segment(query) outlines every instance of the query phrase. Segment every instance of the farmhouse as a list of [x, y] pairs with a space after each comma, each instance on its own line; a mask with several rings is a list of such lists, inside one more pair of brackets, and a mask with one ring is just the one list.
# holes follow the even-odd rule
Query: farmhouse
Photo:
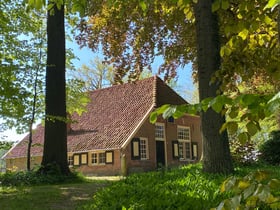
[[[91, 101], [87, 106], [87, 111], [80, 116], [75, 113], [72, 117], [72, 123], [68, 125], [68, 158], [69, 166], [74, 169], [88, 175], [117, 175], [136, 172], [149, 171], [163, 166], [170, 167], [191, 163], [199, 160], [201, 156], [202, 143], [200, 129], [200, 118], [197, 116], [186, 115], [178, 119], [171, 118], [167, 119], [159, 118], [155, 124], [150, 124], [149, 117], [152, 111], [164, 104], [183, 104], [188, 103], [159, 78], [155, 76], [133, 83], [129, 83], [92, 91], [89, 96]], [[7, 170], [11, 169], [18, 170], [26, 170], [26, 159], [28, 136], [27, 136], [11, 149], [5, 156]], [[31, 149], [32, 165], [33, 167], [40, 164], [42, 159], [43, 149], [44, 127], [40, 125], [34, 130], [33, 137], [33, 145]]]

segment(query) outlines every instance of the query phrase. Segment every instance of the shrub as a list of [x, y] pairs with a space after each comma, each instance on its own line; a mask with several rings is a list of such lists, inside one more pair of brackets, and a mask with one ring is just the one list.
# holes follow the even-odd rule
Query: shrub
[[258, 159], [259, 153], [254, 143], [250, 142], [246, 142], [245, 144], [241, 144], [240, 141], [236, 140], [231, 140], [230, 143], [231, 155], [233, 160], [236, 165], [249, 165], [255, 163]]
[[280, 165], [280, 130], [276, 131], [274, 131], [271, 133], [271, 137], [268, 141], [264, 142], [264, 144], [260, 146], [260, 151], [261, 155], [260, 156], [260, 160], [265, 162], [269, 164], [276, 165]]
[[83, 178], [80, 174], [74, 173], [72, 173], [68, 175], [64, 175], [60, 173], [55, 173], [43, 174], [41, 173], [37, 170], [34, 170], [30, 171], [17, 171], [19, 172], [12, 171], [8, 171], [5, 173], [1, 173], [0, 176], [0, 184], [4, 186], [20, 186], [29, 185], [50, 184], [55, 184], [65, 182], [77, 182], [82, 180]]

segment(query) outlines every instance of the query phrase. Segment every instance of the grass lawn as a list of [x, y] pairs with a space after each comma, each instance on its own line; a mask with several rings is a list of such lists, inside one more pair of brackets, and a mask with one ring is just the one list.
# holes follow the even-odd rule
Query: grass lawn
[[73, 210], [88, 203], [92, 199], [93, 195], [98, 189], [103, 188], [109, 185], [113, 181], [103, 181], [95, 181], [80, 183], [76, 183], [56, 185], [31, 186], [13, 187], [6, 187], [0, 188], [0, 209], [3, 210], [68, 210]]

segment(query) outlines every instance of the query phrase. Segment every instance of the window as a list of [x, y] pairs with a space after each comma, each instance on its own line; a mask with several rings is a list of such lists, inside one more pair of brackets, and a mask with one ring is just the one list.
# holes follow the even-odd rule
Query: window
[[155, 126], [155, 139], [158, 140], [164, 141], [165, 137], [165, 135], [164, 124], [162, 123], [156, 123]]
[[137, 159], [145, 160], [149, 158], [148, 153], [148, 139], [146, 138], [133, 138], [131, 144], [132, 155], [132, 159], [136, 160]]
[[113, 151], [107, 151], [105, 152], [96, 152], [91, 154], [91, 163], [94, 165], [100, 165], [109, 164], [113, 164], [114, 156], [114, 155]]
[[104, 164], [105, 164], [105, 152], [101, 152], [97, 153], [92, 153], [91, 157], [92, 163], [93, 165]]
[[106, 158], [105, 153], [99, 153], [99, 164], [105, 164], [106, 160], [105, 162]]
[[92, 161], [92, 164], [98, 164], [98, 154], [96, 153], [94, 153], [91, 155], [92, 159], [91, 157]]
[[178, 156], [180, 160], [184, 160], [191, 159], [192, 157], [191, 145], [190, 128], [188, 127], [178, 126], [177, 130], [178, 146]]
[[88, 164], [88, 153], [83, 153], [79, 154], [74, 154], [73, 157], [73, 165], [75, 166], [84, 165]]
[[68, 164], [69, 166], [73, 166], [73, 160], [74, 162], [73, 157], [72, 155], [70, 156], [68, 156]]

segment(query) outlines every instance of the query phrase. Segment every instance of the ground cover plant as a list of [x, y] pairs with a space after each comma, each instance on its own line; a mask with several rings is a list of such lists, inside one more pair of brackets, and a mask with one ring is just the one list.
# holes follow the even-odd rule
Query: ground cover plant
[[[224, 175], [217, 175], [202, 173], [201, 164], [190, 165], [179, 168], [166, 171], [165, 170], [140, 174], [131, 175], [131, 176], [97, 192], [94, 196], [92, 202], [80, 208], [81, 209], [127, 209], [131, 210], [138, 209], [193, 209], [198, 209], [198, 210], [215, 208], [219, 206], [223, 201], [227, 201], [235, 197], [236, 192], [228, 189], [226, 190], [222, 189], [221, 187], [225, 180], [232, 179]], [[280, 169], [276, 167], [255, 165], [245, 167], [237, 168], [235, 176], [240, 178], [259, 169], [269, 171], [273, 176], [270, 178], [280, 177]], [[275, 195], [280, 193], [279, 188]]]
[[95, 194], [92, 203], [89, 205], [85, 205], [82, 209], [200, 209], [209, 209], [218, 205], [220, 201], [227, 197], [227, 193], [223, 194], [219, 192], [220, 185], [226, 176], [221, 175], [205, 174], [201, 172], [201, 165], [189, 165], [176, 169], [172, 169], [167, 171], [163, 170], [152, 172], [132, 175], [102, 190]]
[[[78, 209], [82, 210], [89, 209], [120, 209], [124, 210], [131, 209], [184, 209], [207, 209], [223, 207], [226, 208], [234, 203], [239, 195], [240, 206], [245, 206], [248, 200], [243, 196], [245, 191], [248, 198], [254, 194], [252, 190], [246, 191], [246, 186], [253, 185], [256, 189], [266, 189], [278, 199], [280, 195], [280, 189], [274, 179], [280, 177], [280, 168], [276, 166], [260, 165], [243, 166], [235, 169], [235, 176], [216, 175], [203, 173], [201, 164], [195, 164], [172, 169], [163, 169], [152, 172], [131, 175], [118, 181], [78, 179], [73, 179], [65, 180], [61, 183], [55, 182], [56, 178], [49, 179], [49, 182], [45, 179], [40, 178], [43, 184], [38, 183], [39, 177], [35, 178], [29, 173], [13, 173], [0, 175], [0, 181], [4, 181], [3, 176], [6, 177], [6, 183], [0, 185], [0, 209], [32, 209], [37, 210], [54, 209]], [[250, 173], [254, 173], [259, 170], [269, 172], [270, 176], [269, 179], [246, 179]], [[260, 199], [265, 198], [266, 194], [259, 190], [256, 195], [260, 198], [254, 205], [264, 204]], [[273, 179], [273, 184], [269, 183]]]

